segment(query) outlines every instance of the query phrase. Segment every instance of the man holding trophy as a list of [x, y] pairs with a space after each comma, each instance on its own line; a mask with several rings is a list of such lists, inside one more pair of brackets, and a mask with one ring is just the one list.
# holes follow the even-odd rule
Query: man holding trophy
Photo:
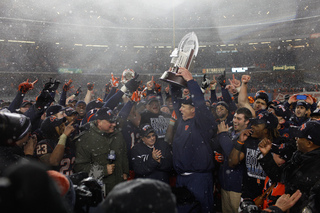
[[[201, 205], [202, 212], [214, 212], [213, 187], [213, 178], [212, 173], [214, 166], [214, 155], [210, 145], [211, 139], [216, 132], [217, 126], [212, 114], [206, 106], [204, 96], [198, 84], [193, 78], [187, 67], [190, 68], [192, 62], [198, 51], [198, 43], [196, 35], [193, 32], [186, 35], [181, 41], [178, 48], [175, 53], [175, 60], [173, 69], [164, 73], [161, 79], [171, 84], [171, 92], [175, 110], [178, 120], [178, 126], [173, 141], [173, 164], [177, 174], [177, 187], [186, 187], [195, 197], [199, 201]], [[182, 87], [187, 87], [190, 91], [190, 95], [180, 100]]]

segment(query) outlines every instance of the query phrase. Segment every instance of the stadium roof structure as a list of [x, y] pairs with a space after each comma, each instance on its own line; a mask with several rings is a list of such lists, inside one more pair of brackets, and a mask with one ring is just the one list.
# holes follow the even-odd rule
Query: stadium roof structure
[[122, 0], [72, 0], [68, 1], [52, 0], [44, 0], [40, 1], [32, 0], [3, 0], [0, 4], [0, 40], [8, 40], [12, 39], [28, 41], [37, 41], [63, 43], [87, 43], [101, 45], [141, 45], [145, 46], [166, 45], [176, 46], [180, 39], [187, 33], [191, 31], [195, 31], [199, 39], [200, 45], [210, 45], [236, 43], [264, 42], [315, 37], [320, 37], [320, 0], [307, 0], [303, 1], [287, 0], [280, 1], [276, 0], [201, 0], [197, 1], [191, 0], [168, 0], [156, 1], [134, 0], [130, 1]]

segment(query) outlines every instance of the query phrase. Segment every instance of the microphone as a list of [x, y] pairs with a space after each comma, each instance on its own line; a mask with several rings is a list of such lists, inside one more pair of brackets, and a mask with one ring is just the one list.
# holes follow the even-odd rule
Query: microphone
[[109, 164], [113, 164], [116, 159], [116, 155], [114, 150], [110, 150], [110, 154], [109, 152], [108, 157]]

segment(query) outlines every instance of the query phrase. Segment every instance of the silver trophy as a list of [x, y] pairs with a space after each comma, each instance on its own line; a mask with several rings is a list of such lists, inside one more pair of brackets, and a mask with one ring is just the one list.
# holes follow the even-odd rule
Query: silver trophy
[[195, 57], [197, 56], [199, 44], [198, 43], [198, 39], [195, 33], [191, 32], [184, 36], [181, 40], [177, 48], [174, 49], [170, 56], [172, 58], [171, 61], [171, 70], [167, 71], [166, 70], [160, 78], [160, 79], [168, 83], [171, 83], [177, 85], [177, 86], [186, 87], [187, 84], [183, 77], [179, 76], [176, 75], [179, 69], [179, 67], [184, 67], [190, 71], [192, 65], [193, 65]]

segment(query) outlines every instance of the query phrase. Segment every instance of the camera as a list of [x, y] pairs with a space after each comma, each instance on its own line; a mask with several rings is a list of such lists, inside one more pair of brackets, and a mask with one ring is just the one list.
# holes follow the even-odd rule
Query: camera
[[244, 199], [240, 204], [240, 209], [241, 211], [239, 212], [246, 213], [258, 213], [260, 212], [259, 208], [255, 205], [254, 201], [250, 199]]

